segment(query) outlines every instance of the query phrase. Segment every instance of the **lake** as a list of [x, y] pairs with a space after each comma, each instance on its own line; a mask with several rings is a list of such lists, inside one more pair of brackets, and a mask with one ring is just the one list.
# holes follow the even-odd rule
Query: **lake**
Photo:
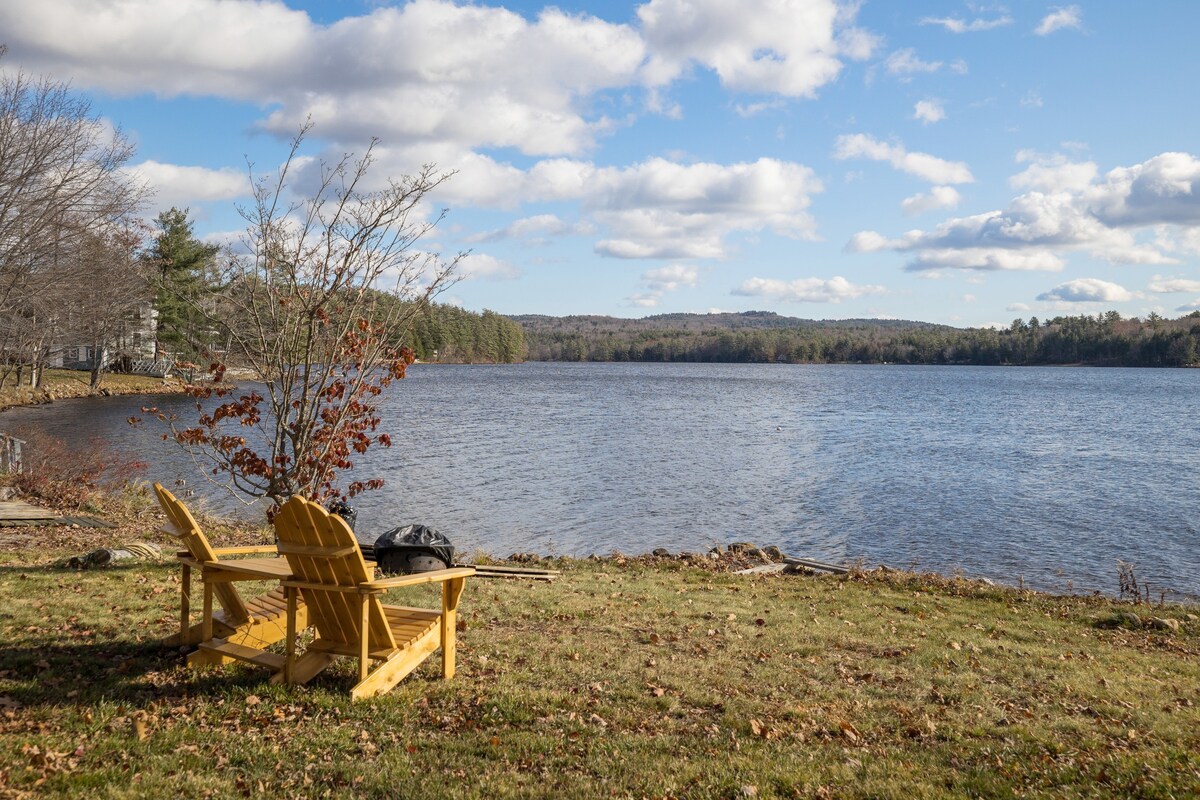
[[[1139, 582], [1172, 597], [1200, 598], [1200, 370], [772, 365], [530, 363], [500, 366], [417, 365], [386, 397], [383, 429], [392, 433], [394, 447], [374, 450], [355, 463], [354, 478], [383, 477], [386, 488], [355, 498], [360, 538], [368, 541], [389, 527], [416, 521], [441, 529], [465, 554], [480, 549], [504, 557], [515, 550], [570, 555], [692, 550], [744, 540], [809, 558], [954, 572], [1057, 591], [1117, 593], [1117, 560], [1133, 563]], [[0, 414], [0, 430], [20, 435], [36, 428], [73, 443], [97, 434], [151, 464], [144, 477], [170, 484], [179, 478], [213, 509], [236, 508], [149, 419], [136, 431], [124, 422], [143, 402], [184, 404], [182, 397], [68, 400]]]

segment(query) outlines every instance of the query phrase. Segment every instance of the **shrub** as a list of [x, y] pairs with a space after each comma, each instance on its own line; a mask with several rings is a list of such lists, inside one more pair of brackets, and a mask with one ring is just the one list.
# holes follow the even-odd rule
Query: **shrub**
[[103, 486], [127, 482], [134, 475], [145, 469], [145, 464], [120, 455], [102, 438], [93, 438], [82, 446], [71, 446], [55, 438], [45, 435], [28, 436], [23, 452], [24, 461], [21, 472], [13, 476], [13, 483], [25, 494], [42, 499], [57, 507], [78, 509], [92, 499], [97, 489]]

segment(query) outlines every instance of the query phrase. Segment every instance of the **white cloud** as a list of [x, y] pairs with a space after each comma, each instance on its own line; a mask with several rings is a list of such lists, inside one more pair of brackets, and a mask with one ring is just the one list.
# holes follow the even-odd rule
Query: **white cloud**
[[649, 270], [643, 273], [642, 280], [646, 285], [647, 291], [635, 294], [628, 298], [633, 305], [641, 307], [656, 307], [666, 293], [675, 291], [683, 287], [693, 287], [698, 284], [699, 271], [696, 267], [680, 264], [674, 264], [668, 266]]
[[906, 215], [915, 216], [937, 209], [947, 209], [956, 207], [961, 200], [961, 196], [957, 190], [948, 186], [933, 186], [928, 194], [919, 193], [902, 201], [901, 208]]
[[784, 102], [777, 100], [761, 102], [747, 104], [736, 104], [734, 108], [739, 117], [747, 118], [752, 117], [770, 110], [774, 110], [784, 107]]
[[702, 163], [683, 165], [657, 158], [626, 168], [575, 168], [559, 163], [541, 175], [541, 164], [531, 171], [547, 195], [544, 199], [574, 190], [593, 220], [608, 229], [609, 236], [597, 243], [595, 250], [602, 255], [624, 258], [716, 258], [725, 254], [724, 240], [733, 233], [767, 230], [793, 239], [813, 239], [816, 225], [807, 211], [812, 195], [823, 189], [810, 167], [766, 158], [754, 162], [725, 165]]
[[1200, 280], [1177, 278], [1166, 278], [1156, 275], [1148, 285], [1146, 290], [1156, 293], [1200, 292]]
[[943, 66], [943, 62], [938, 61], [930, 62], [923, 61], [917, 56], [914, 48], [907, 48], [893, 52], [885, 61], [884, 66], [890, 74], [897, 76], [902, 80], [911, 80], [912, 75], [921, 74], [929, 74], [937, 71]]
[[977, 297], [973, 294], [967, 293], [962, 296], [962, 301], [966, 303], [973, 303], [977, 301]]
[[1198, 298], [1192, 302], [1177, 307], [1175, 311], [1183, 313], [1188, 313], [1193, 311], [1200, 310], [1200, 298]]
[[126, 169], [134, 179], [145, 183], [153, 192], [151, 204], [157, 210], [164, 210], [173, 207], [183, 208], [197, 202], [220, 201], [246, 197], [253, 191], [247, 172], [228, 168], [216, 170], [203, 167], [168, 164], [152, 160], [148, 160]]
[[1044, 105], [1044, 101], [1040, 94], [1033, 90], [1029, 90], [1022, 98], [1020, 102], [1022, 106], [1030, 108], [1042, 108]]
[[935, 123], [945, 119], [946, 114], [941, 101], [933, 99], [918, 101], [915, 105], [913, 119], [918, 120], [925, 124]]
[[730, 3], [720, 0], [652, 0], [636, 9], [649, 56], [643, 75], [649, 85], [665, 85], [683, 75], [692, 63], [713, 69], [724, 86], [737, 91], [768, 92], [793, 97], [813, 97], [819, 88], [835, 79], [843, 66], [842, 58], [858, 60], [868, 59], [878, 45], [878, 37], [852, 25], [857, 9], [853, 4], [840, 4], [832, 0], [783, 0]]
[[0, 25], [16, 59], [31, 69], [72, 76], [75, 84], [122, 93], [190, 94], [238, 99], [276, 107], [261, 124], [270, 131], [291, 134], [310, 115], [323, 137], [359, 142], [374, 134], [393, 144], [454, 142], [461, 146], [513, 147], [532, 154], [573, 153], [585, 149], [611, 122], [585, 111], [581, 100], [600, 90], [637, 85], [646, 45], [633, 28], [548, 8], [534, 22], [501, 8], [456, 4], [447, 0], [419, 0], [322, 25], [278, 2], [195, 0], [168, 3], [140, 0], [100, 5], [82, 0], [62, 2], [0, 7]]
[[[1031, 153], [1020, 153], [1017, 160], [1037, 162], [1012, 179], [1013, 186], [1034, 189], [1014, 198], [1006, 209], [946, 220], [931, 231], [910, 231], [893, 240], [873, 231], [857, 232], [847, 244], [847, 251], [868, 252], [889, 249], [916, 254], [906, 269], [916, 271], [947, 268], [978, 270], [1061, 270], [1064, 265], [1061, 253], [1080, 251], [1117, 264], [1170, 264], [1178, 261], [1168, 254], [1172, 249], [1184, 249], [1200, 229], [1200, 160], [1183, 153], [1164, 153], [1138, 165], [1114, 169], [1096, 181], [1094, 164], [1076, 164]], [[1142, 232], [1154, 232], [1156, 239], [1148, 242]]]
[[1107, 224], [1118, 226], [1134, 226], [1158, 223], [1172, 223], [1190, 226], [1200, 225], [1200, 159], [1186, 153], [1169, 152], [1161, 154], [1134, 166], [1114, 169], [1105, 175], [1104, 182], [1088, 193], [1087, 200], [1092, 211]]
[[936, 184], [951, 184], [972, 183], [974, 179], [967, 165], [961, 162], [952, 162], [924, 153], [907, 151], [901, 144], [887, 144], [865, 134], [850, 134], [838, 136], [833, 157], [840, 160], [862, 158], [888, 162], [895, 168]]
[[[1015, 303], [1006, 306], [1006, 311], [1021, 313], [1028, 312], [1032, 310], [1030, 306], [1024, 303]], [[1007, 325], [1002, 325], [998, 327], [1007, 327]]]
[[1038, 296], [1037, 300], [1074, 303], [1095, 302], [1125, 302], [1135, 299], [1137, 295], [1114, 283], [1092, 278], [1072, 280], [1059, 285], [1053, 289]]
[[984, 31], [1009, 25], [1013, 22], [1011, 17], [1005, 15], [992, 19], [979, 18], [969, 21], [958, 18], [926, 18], [921, 21], [921, 25], [940, 25], [948, 31], [957, 34], [972, 32]]
[[733, 295], [766, 297], [779, 302], [796, 303], [806, 302], [817, 303], [835, 303], [868, 295], [881, 294], [887, 291], [885, 287], [877, 285], [855, 285], [839, 275], [829, 279], [811, 278], [794, 280], [790, 282], [772, 279], [754, 278], [748, 280], [732, 291]]
[[649, 308], [653, 308], [658, 306], [661, 300], [661, 293], [653, 292], [633, 294], [628, 298], [631, 304], [638, 307]]
[[939, 250], [929, 249], [918, 251], [916, 258], [904, 267], [906, 271], [916, 272], [945, 269], [974, 270], [987, 272], [998, 271], [1042, 271], [1055, 272], [1063, 270], [1064, 262], [1060, 257], [1046, 249], [1021, 251], [999, 248], [977, 247], [962, 247], [953, 249]]
[[470, 253], [462, 258], [456, 271], [456, 275], [464, 280], [470, 280], [489, 279], [494, 280], [513, 279], [519, 277], [520, 271], [510, 263], [487, 254], [477, 253]]
[[1059, 30], [1072, 28], [1077, 29], [1082, 29], [1082, 10], [1077, 4], [1064, 7], [1057, 7], [1044, 17], [1034, 31], [1035, 35], [1044, 36]]
[[1008, 184], [1015, 189], [1027, 189], [1048, 192], [1079, 192], [1090, 186], [1097, 176], [1097, 165], [1092, 162], [1077, 163], [1068, 161], [1060, 156], [1043, 157], [1023, 152], [1018, 154], [1018, 160], [1024, 161], [1031, 160], [1036, 161], [1020, 173], [1011, 177]]
[[516, 220], [504, 228], [471, 235], [464, 240], [471, 243], [493, 242], [508, 239], [527, 239], [550, 236], [554, 237], [584, 235], [596, 232], [594, 226], [584, 223], [569, 223], [552, 214], [543, 214]]
[[693, 287], [697, 285], [699, 278], [699, 271], [695, 266], [675, 264], [666, 267], [649, 270], [642, 274], [642, 278], [651, 290], [661, 292], [674, 291], [682, 287]]

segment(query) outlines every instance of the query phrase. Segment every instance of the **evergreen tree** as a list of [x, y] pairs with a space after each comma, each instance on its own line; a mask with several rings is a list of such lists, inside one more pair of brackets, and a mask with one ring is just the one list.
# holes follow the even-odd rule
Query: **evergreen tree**
[[153, 268], [156, 278], [155, 307], [158, 313], [158, 342], [160, 351], [165, 348], [178, 356], [189, 357], [201, 352], [211, 344], [216, 334], [210, 330], [197, 306], [209, 290], [208, 277], [220, 247], [203, 243], [194, 236], [192, 223], [188, 217], [188, 209], [172, 208], [161, 213], [155, 221], [158, 230], [152, 245], [144, 256]]

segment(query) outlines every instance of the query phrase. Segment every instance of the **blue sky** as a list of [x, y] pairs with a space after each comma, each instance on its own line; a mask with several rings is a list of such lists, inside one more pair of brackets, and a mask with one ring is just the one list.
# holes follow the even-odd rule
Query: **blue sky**
[[0, 0], [0, 38], [10, 49], [0, 68], [54, 76], [88, 95], [96, 112], [127, 132], [138, 146], [131, 167], [156, 190], [148, 215], [173, 205], [190, 207], [199, 235], [222, 241], [243, 226], [235, 208], [247, 195], [246, 160], [265, 173], [280, 163], [289, 137], [308, 115], [317, 123], [304, 152], [319, 158], [361, 151], [372, 135], [382, 141], [375, 175], [381, 180], [431, 162], [458, 172], [430, 205], [450, 212], [427, 245], [447, 253], [469, 250], [460, 278], [441, 299], [501, 313], [596, 314], [637, 317], [655, 313], [764, 310], [811, 318], [894, 317], [972, 326], [1115, 309], [1128, 316], [1175, 316], [1200, 307], [1200, 104], [1198, 95], [1200, 6], [1186, 0], [1145, 3], [836, 2], [832, 0], [676, 0], [497, 4], [207, 0], [58, 0], [50, 4]]

